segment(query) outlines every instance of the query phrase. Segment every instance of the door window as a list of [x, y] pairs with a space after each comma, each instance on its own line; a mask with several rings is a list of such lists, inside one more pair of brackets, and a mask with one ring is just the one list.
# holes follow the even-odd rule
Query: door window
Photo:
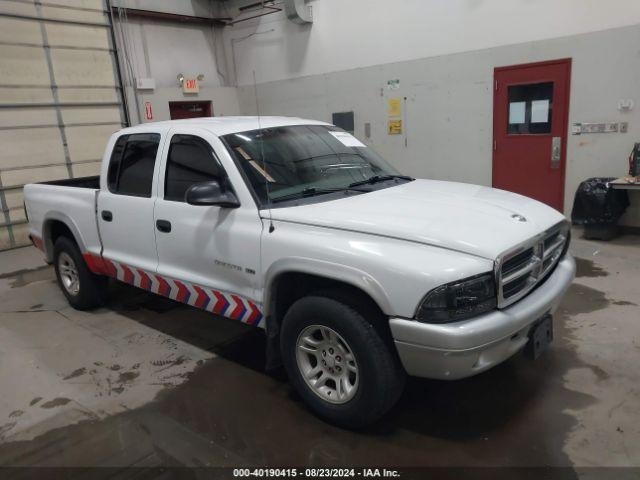
[[113, 193], [144, 197], [151, 197], [153, 178], [156, 157], [161, 135], [153, 133], [122, 135], [117, 141], [114, 147], [110, 161], [108, 176], [108, 188]]
[[215, 156], [212, 148], [209, 143], [200, 137], [189, 135], [174, 135], [171, 141], [167, 161], [165, 180], [165, 193], [164, 198], [168, 200], [184, 202], [186, 192], [192, 185], [213, 180], [222, 181], [225, 177], [223, 169]]
[[508, 87], [508, 123], [507, 130], [508, 134], [551, 134], [552, 122], [553, 86], [553, 82], [540, 83], [525, 85], [513, 85]]

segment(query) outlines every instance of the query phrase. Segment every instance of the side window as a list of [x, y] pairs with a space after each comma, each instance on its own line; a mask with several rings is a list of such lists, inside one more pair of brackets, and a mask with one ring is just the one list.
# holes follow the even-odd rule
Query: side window
[[160, 139], [160, 134], [146, 134], [138, 134], [126, 135], [119, 138], [114, 147], [111, 158], [108, 174], [108, 187], [111, 192], [119, 194], [146, 197], [151, 197], [154, 167]]
[[215, 156], [209, 143], [199, 137], [188, 135], [174, 135], [171, 141], [167, 161], [165, 180], [165, 199], [184, 202], [186, 191], [195, 184], [213, 180], [224, 181], [224, 171]]
[[117, 187], [118, 177], [120, 165], [125, 146], [129, 135], [124, 135], [119, 137], [115, 144], [113, 148], [112, 153], [110, 160], [108, 172], [108, 187], [111, 192], [115, 192]]

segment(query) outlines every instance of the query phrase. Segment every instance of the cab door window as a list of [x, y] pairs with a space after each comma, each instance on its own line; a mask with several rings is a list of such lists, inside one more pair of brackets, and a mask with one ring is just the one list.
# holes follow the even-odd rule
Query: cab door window
[[202, 138], [196, 136], [179, 134], [172, 137], [168, 154], [165, 178], [165, 187], [164, 200], [184, 202], [186, 193], [192, 185], [214, 180], [223, 182], [226, 177], [223, 169], [216, 157], [210, 144]]
[[144, 197], [151, 197], [154, 170], [157, 152], [161, 135], [153, 133], [145, 133], [143, 134], [134, 134], [121, 136], [117, 141], [114, 147], [110, 161], [108, 176], [108, 188], [112, 193]]

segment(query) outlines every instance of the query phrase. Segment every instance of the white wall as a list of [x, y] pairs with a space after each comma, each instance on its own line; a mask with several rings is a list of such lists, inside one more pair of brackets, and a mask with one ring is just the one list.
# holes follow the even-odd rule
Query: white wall
[[[355, 110], [357, 136], [364, 138], [364, 122], [372, 123], [372, 138], [365, 139], [402, 170], [415, 176], [491, 184], [492, 90], [493, 67], [568, 57], [573, 59], [570, 122], [629, 122], [629, 134], [569, 136], [564, 211], [569, 214], [574, 193], [580, 181], [591, 176], [617, 176], [626, 173], [626, 157], [635, 141], [640, 141], [640, 106], [627, 114], [617, 111], [617, 100], [630, 97], [640, 105], [640, 56], [640, 0], [312, 0], [314, 25], [296, 25], [279, 13], [224, 28], [220, 39], [209, 26], [140, 20], [129, 23], [134, 74], [156, 78], [157, 90], [139, 94], [139, 105], [148, 100], [154, 104], [154, 120], [168, 119], [168, 101], [195, 98], [183, 95], [175, 79], [177, 73], [206, 75], [198, 99], [212, 99], [215, 115], [254, 114], [253, 71], [257, 78], [262, 113], [294, 115], [331, 121], [331, 112]], [[407, 147], [403, 137], [386, 135], [386, 80], [400, 78], [402, 88], [392, 96], [407, 96], [408, 105], [406, 121]], [[640, 225], [640, 209], [637, 205], [623, 221], [628, 225]], [[189, 11], [184, 0], [168, 7], [182, 13]], [[234, 70], [238, 72], [239, 91], [221, 85], [235, 85]], [[200, 1], [195, 1], [192, 9], [203, 8]], [[232, 2], [232, 8], [248, 0]], [[148, 0], [126, 0], [136, 4]]]
[[[314, 22], [313, 26], [293, 24], [281, 12], [225, 28], [225, 43], [228, 57], [231, 64], [231, 40], [234, 39], [235, 60], [239, 85], [252, 84], [254, 69], [258, 83], [449, 54], [591, 32], [640, 23], [640, 1], [636, 0], [311, 0]], [[254, 32], [267, 32], [241, 41], [237, 40]]]
[[[208, 25], [157, 20], [136, 17], [124, 22], [116, 20], [116, 30], [124, 76], [128, 85], [127, 92], [130, 116], [133, 124], [147, 122], [144, 113], [144, 102], [152, 102], [153, 121], [166, 120], [170, 119], [168, 101], [212, 100], [214, 115], [238, 115], [239, 111], [236, 89], [224, 87], [228, 83], [221, 33]], [[199, 82], [200, 92], [196, 94], [184, 94], [177, 80], [180, 73], [187, 77], [195, 77], [201, 73], [205, 78]], [[132, 87], [135, 78], [153, 78], [157, 87], [153, 90], [136, 90], [137, 98]], [[122, 31], [125, 35], [126, 47], [122, 35]]]
[[200, 84], [207, 86], [221, 86], [224, 82], [223, 76], [219, 75], [216, 68], [216, 52], [213, 28], [207, 26], [143, 20], [137, 20], [128, 28], [132, 35], [132, 46], [134, 57], [134, 66], [137, 76], [150, 76], [154, 78], [158, 87], [172, 87], [177, 85], [176, 75], [181, 72], [186, 76], [204, 75], [204, 79]]
[[[621, 176], [627, 173], [627, 157], [635, 142], [640, 141], [640, 26], [631, 26], [579, 35], [409, 61], [398, 62], [257, 84], [261, 114], [301, 116], [331, 122], [331, 113], [353, 110], [355, 114], [355, 135], [378, 151], [401, 171], [417, 177], [451, 180], [490, 185], [492, 180], [493, 67], [564, 58], [573, 58], [569, 122], [629, 122], [629, 133], [569, 136], [565, 189], [565, 213], [570, 214], [575, 191], [582, 180], [596, 176]], [[387, 113], [386, 100], [390, 97], [406, 97], [405, 126], [407, 145], [403, 135], [388, 135], [386, 131]], [[239, 87], [240, 107], [243, 114], [255, 114], [254, 86]], [[633, 205], [622, 224], [640, 226], [640, 198], [634, 198]], [[629, 113], [617, 110], [618, 99], [633, 98], [637, 107]], [[384, 88], [388, 79], [400, 79], [400, 90], [390, 91]], [[371, 139], [364, 136], [364, 122], [371, 122]]]

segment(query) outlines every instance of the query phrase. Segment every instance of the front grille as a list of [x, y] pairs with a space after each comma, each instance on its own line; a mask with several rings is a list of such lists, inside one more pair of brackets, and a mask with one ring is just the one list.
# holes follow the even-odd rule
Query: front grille
[[526, 274], [508, 283], [503, 287], [503, 298], [508, 299], [517, 294], [525, 288], [526, 288], [529, 278]]
[[523, 297], [539, 283], [543, 281], [557, 263], [561, 256], [567, 239], [568, 227], [566, 222], [558, 225], [500, 257], [496, 265], [496, 283], [498, 287], [498, 306], [502, 308], [508, 306]]
[[530, 262], [531, 258], [534, 254], [533, 248], [529, 248], [524, 251], [516, 255], [508, 260], [503, 264], [502, 271], [503, 277], [507, 277], [511, 274], [520, 270]]

